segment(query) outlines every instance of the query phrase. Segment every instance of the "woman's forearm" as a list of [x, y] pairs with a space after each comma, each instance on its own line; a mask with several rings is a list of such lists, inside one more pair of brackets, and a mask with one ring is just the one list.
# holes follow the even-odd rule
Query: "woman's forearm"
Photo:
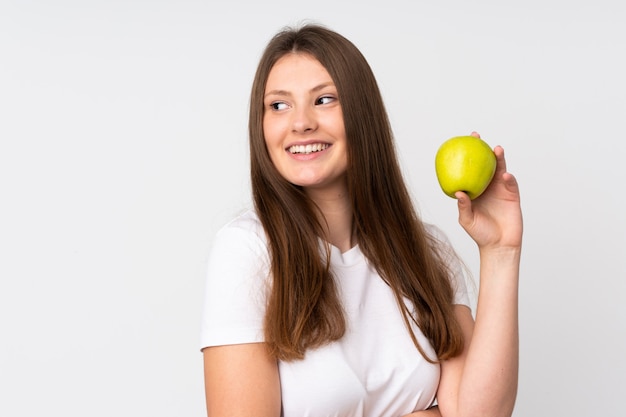
[[[459, 384], [457, 410], [464, 410], [464, 415], [476, 415], [482, 417], [504, 417], [512, 414], [517, 392], [519, 353], [518, 310], [518, 294], [520, 249], [508, 248], [495, 251], [481, 251], [480, 284], [474, 329], [468, 349], [463, 371]], [[476, 413], [470, 414], [470, 409]]]

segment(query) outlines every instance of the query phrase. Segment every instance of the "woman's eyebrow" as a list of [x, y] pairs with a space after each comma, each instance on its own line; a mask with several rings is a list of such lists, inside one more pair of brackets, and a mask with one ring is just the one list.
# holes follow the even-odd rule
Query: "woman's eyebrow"
[[[273, 95], [280, 96], [290, 96], [292, 95], [289, 91], [280, 89], [275, 89], [277, 90], [272, 90], [267, 92], [264, 96], [265, 97]], [[334, 83], [329, 81], [318, 85], [314, 87], [309, 91], [313, 92], [316, 92], [328, 87], [334, 87]]]
[[265, 97], [273, 95], [282, 96], [289, 96], [292, 94], [285, 90], [272, 90], [268, 92], [263, 96]]
[[334, 83], [330, 81], [329, 82], [323, 83], [311, 89], [312, 92], [315, 92], [323, 89], [327, 87], [334, 87]]

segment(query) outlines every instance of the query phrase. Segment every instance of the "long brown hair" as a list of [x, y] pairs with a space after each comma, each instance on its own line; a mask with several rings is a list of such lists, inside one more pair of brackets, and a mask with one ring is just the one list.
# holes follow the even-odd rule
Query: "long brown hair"
[[[306, 25], [299, 28], [283, 30], [272, 38], [265, 50], [256, 72], [251, 93], [249, 127], [252, 190], [255, 207], [268, 237], [272, 279], [265, 319], [265, 339], [273, 356], [283, 360], [302, 359], [306, 350], [342, 338], [346, 328], [343, 310], [329, 266], [329, 249], [321, 253], [319, 239], [325, 237], [317, 208], [300, 187], [289, 183], [276, 170], [267, 152], [263, 131], [263, 98], [268, 75], [277, 60], [288, 53], [304, 53], [315, 57], [328, 71], [336, 86], [344, 118], [348, 156], [347, 182], [353, 210], [354, 230], [361, 249], [371, 264], [393, 291], [410, 334], [417, 348], [428, 361], [452, 358], [462, 351], [463, 337], [453, 312], [453, 289], [436, 240], [428, 234], [414, 209], [399, 167], [391, 128], [377, 83], [369, 65], [361, 53], [348, 39], [319, 25]], [[428, 358], [411, 330], [412, 321], [418, 326], [434, 347], [438, 358]], [[405, 298], [411, 302], [413, 310], [406, 305]]]

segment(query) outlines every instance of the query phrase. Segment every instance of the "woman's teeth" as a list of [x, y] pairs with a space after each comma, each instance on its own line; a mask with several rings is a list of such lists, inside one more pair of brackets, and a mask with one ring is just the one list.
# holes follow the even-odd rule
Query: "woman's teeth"
[[325, 144], [317, 143], [319, 144], [297, 145], [291, 146], [288, 151], [293, 154], [308, 154], [321, 151], [329, 147], [329, 144]]

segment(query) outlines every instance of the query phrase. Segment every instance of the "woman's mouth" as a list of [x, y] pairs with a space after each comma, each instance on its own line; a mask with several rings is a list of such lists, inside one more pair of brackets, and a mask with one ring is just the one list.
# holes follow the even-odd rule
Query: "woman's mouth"
[[313, 153], [322, 151], [328, 148], [330, 144], [316, 143], [315, 144], [299, 145], [294, 145], [288, 148], [288, 151], [292, 154], [305, 154], [305, 155]]

